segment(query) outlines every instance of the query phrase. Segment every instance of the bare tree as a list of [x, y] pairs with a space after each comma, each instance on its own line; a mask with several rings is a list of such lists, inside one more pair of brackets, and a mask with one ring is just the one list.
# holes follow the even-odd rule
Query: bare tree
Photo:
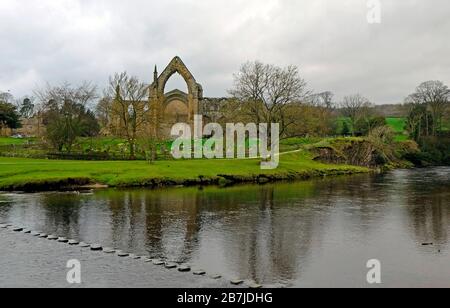
[[442, 130], [442, 120], [444, 115], [449, 107], [450, 95], [450, 89], [443, 82], [439, 81], [428, 81], [421, 84], [416, 88], [416, 92], [411, 95], [410, 97], [413, 101], [418, 102], [427, 106], [431, 113], [432, 119], [432, 134], [436, 135], [438, 131]]
[[8, 92], [0, 92], [0, 102], [5, 103], [11, 104], [14, 105], [15, 101], [14, 96]]
[[424, 135], [429, 137], [430, 133], [430, 118], [429, 113], [427, 110], [427, 106], [419, 101], [418, 101], [416, 96], [410, 95], [405, 99], [405, 103], [408, 108], [407, 129], [414, 140], [419, 141]]
[[239, 101], [240, 105], [239, 110], [257, 124], [264, 123], [279, 123], [282, 136], [287, 128], [295, 122], [295, 118], [289, 117], [287, 110], [288, 105], [304, 99], [309, 94], [306, 89], [307, 85], [305, 81], [300, 77], [298, 68], [294, 66], [290, 66], [283, 68], [255, 61], [256, 62], [248, 62], [240, 67], [240, 71], [234, 75], [234, 88], [228, 92]]
[[107, 130], [110, 133], [112, 133], [112, 114], [113, 100], [109, 95], [108, 93], [104, 93], [103, 97], [99, 100], [95, 108], [95, 113], [102, 128]]
[[326, 92], [319, 93], [319, 97], [320, 96], [325, 107], [329, 109], [333, 109], [334, 107], [333, 99], [335, 94], [330, 91], [326, 91]]
[[355, 133], [355, 128], [357, 122], [365, 117], [369, 107], [370, 107], [370, 101], [366, 98], [359, 94], [348, 96], [344, 97], [344, 98], [340, 105], [341, 111], [343, 116], [347, 117], [350, 121], [352, 128], [352, 135], [356, 134]]
[[120, 124], [120, 128], [123, 134], [127, 139], [129, 145], [130, 155], [130, 159], [135, 159], [136, 145], [138, 137], [138, 134], [148, 122], [150, 110], [148, 103], [149, 87], [143, 83], [136, 77], [131, 77], [125, 72], [110, 77], [108, 93], [110, 97], [114, 97], [112, 107], [112, 116], [118, 118]]
[[333, 92], [327, 91], [325, 92], [324, 92], [313, 94], [307, 97], [306, 101], [313, 106], [326, 108], [330, 110], [334, 108], [333, 100], [334, 96]]
[[64, 82], [58, 86], [53, 86], [47, 83], [46, 87], [38, 89], [34, 91], [35, 96], [45, 105], [51, 100], [55, 102], [60, 104], [68, 100], [86, 107], [90, 107], [87, 105], [91, 103], [98, 97], [97, 92], [97, 86], [91, 82], [85, 81], [79, 85], [74, 87], [69, 82]]

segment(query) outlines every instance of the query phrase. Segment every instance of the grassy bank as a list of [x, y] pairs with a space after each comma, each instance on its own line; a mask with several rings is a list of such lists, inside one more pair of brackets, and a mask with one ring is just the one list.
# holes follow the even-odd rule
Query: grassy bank
[[[396, 134], [395, 139], [395, 141], [399, 142], [409, 140], [410, 138], [408, 133], [406, 129], [407, 121], [408, 120], [404, 117], [387, 117], [386, 120], [386, 125], [390, 127], [395, 133]], [[348, 127], [351, 127], [351, 123], [349, 118], [342, 117], [338, 119], [337, 126], [337, 132], [341, 134], [342, 134], [344, 125], [344, 122], [346, 122]]]
[[196, 160], [174, 161], [159, 161], [153, 164], [142, 161], [93, 162], [87, 161], [60, 161], [14, 158], [0, 158], [0, 190], [24, 190], [29, 191], [58, 189], [67, 186], [76, 186], [90, 184], [101, 184], [115, 187], [158, 186], [171, 185], [222, 184], [244, 182], [261, 183], [285, 180], [305, 179], [317, 176], [347, 174], [369, 172], [369, 169], [354, 166], [326, 164], [314, 161], [312, 155], [307, 152], [300, 152], [281, 155], [279, 168], [275, 170], [261, 170], [259, 160]]
[[0, 137], [0, 146], [13, 145], [22, 145], [26, 144], [35, 140], [34, 138], [21, 138], [4, 137]]

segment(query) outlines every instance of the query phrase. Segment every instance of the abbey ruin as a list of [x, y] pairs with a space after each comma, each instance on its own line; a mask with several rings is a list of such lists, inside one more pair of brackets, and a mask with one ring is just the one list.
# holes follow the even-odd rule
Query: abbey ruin
[[[221, 112], [222, 108], [227, 102], [228, 98], [207, 98], [203, 96], [203, 86], [197, 82], [193, 75], [177, 55], [168, 65], [159, 76], [155, 66], [153, 83], [149, 87], [150, 94], [149, 103], [152, 113], [153, 133], [162, 138], [170, 137], [170, 131], [172, 126], [177, 123], [188, 123], [193, 126], [194, 115], [202, 115], [206, 123], [209, 122], [219, 122], [223, 117]], [[187, 84], [188, 94], [178, 89], [165, 93], [165, 89], [167, 81], [176, 73], [180, 74]]]

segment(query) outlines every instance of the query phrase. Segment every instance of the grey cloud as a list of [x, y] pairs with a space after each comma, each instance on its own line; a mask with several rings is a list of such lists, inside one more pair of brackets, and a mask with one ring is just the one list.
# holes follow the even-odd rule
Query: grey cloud
[[377, 103], [401, 102], [422, 80], [439, 79], [450, 85], [450, 42], [447, 37], [450, 32], [450, 2], [443, 0], [410, 0], [396, 1], [382, 0], [382, 24], [369, 26], [366, 19], [367, 9], [365, 0], [334, 1], [330, 0], [214, 0], [121, 1], [113, 0], [43, 0], [37, 1], [1, 0], [0, 8], [0, 90], [9, 90], [17, 96], [29, 94], [37, 86], [47, 81], [55, 83], [65, 80], [75, 83], [85, 80], [92, 80], [104, 87], [110, 74], [125, 70], [150, 82], [155, 63], [161, 70], [175, 54], [181, 56], [203, 86], [207, 96], [224, 96], [232, 84], [232, 74], [247, 60], [259, 60], [280, 65], [297, 64], [311, 87], [317, 91], [332, 90], [339, 98], [350, 93], [359, 92]]

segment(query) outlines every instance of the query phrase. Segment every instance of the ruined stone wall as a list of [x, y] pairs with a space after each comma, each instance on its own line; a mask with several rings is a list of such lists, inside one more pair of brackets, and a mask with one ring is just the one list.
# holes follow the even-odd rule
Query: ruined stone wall
[[204, 98], [200, 103], [199, 109], [200, 113], [204, 117], [206, 122], [212, 122], [219, 123], [225, 118], [226, 114], [224, 113], [225, 105], [229, 102], [229, 98]]

